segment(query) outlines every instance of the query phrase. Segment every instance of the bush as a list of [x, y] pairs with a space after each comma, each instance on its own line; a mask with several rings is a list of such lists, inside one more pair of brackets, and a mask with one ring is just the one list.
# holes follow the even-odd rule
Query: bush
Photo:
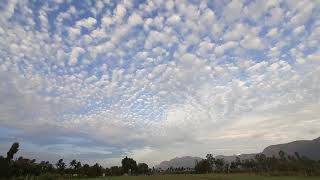
[[42, 174], [37, 177], [37, 180], [56, 180], [63, 179], [63, 177], [58, 174], [49, 173], [45, 173], [43, 174]]

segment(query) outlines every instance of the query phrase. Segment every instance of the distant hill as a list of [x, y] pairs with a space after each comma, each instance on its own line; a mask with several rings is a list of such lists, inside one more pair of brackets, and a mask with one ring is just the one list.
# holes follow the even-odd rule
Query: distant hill
[[[285, 153], [290, 155], [294, 155], [295, 152], [298, 152], [299, 154], [307, 157], [314, 160], [320, 160], [320, 136], [319, 138], [312, 140], [303, 140], [295, 141], [287, 143], [275, 145], [272, 145], [265, 148], [261, 153], [266, 155], [267, 156], [271, 157], [272, 156], [278, 156], [280, 150], [284, 151]], [[235, 160], [236, 159], [237, 155], [227, 156], [219, 155], [221, 156], [217, 156], [214, 158], [222, 158], [227, 162], [231, 162]], [[255, 157], [256, 153], [252, 153], [254, 154], [244, 154], [238, 155], [238, 156], [241, 160], [250, 159]]]
[[233, 155], [229, 156], [219, 155], [214, 157], [217, 159], [224, 159], [225, 161], [230, 163], [231, 162], [236, 160], [236, 157], [238, 157], [241, 159], [239, 160], [251, 159], [255, 157], [256, 153], [251, 153], [253, 154], [247, 154]]
[[278, 152], [281, 150], [285, 152], [287, 154], [294, 155], [295, 152], [298, 152], [299, 154], [307, 157], [314, 160], [320, 160], [320, 136], [319, 138], [312, 140], [303, 140], [295, 141], [283, 144], [274, 145], [268, 146], [268, 147], [264, 149], [262, 153], [268, 156], [278, 156]]
[[171, 167], [176, 168], [181, 167], [190, 168], [194, 168], [197, 160], [198, 161], [202, 160], [203, 159], [199, 157], [185, 156], [183, 157], [177, 157], [168, 161], [164, 161], [162, 162], [158, 165], [155, 167], [159, 169], [160, 168], [164, 170]]
[[[295, 152], [298, 152], [302, 157], [302, 155], [314, 160], [320, 160], [320, 136], [319, 138], [312, 140], [303, 140], [295, 141], [283, 144], [273, 145], [266, 147], [261, 153], [266, 155], [267, 156], [278, 156], [279, 151], [281, 150], [285, 152], [287, 154], [294, 155]], [[171, 167], [175, 168], [177, 167], [194, 168], [195, 164], [196, 161], [200, 161], [202, 158], [198, 157], [187, 156], [183, 157], [179, 157], [172, 159], [168, 161], [164, 161], [157, 165], [156, 168], [160, 168], [164, 170]], [[254, 158], [256, 154], [257, 153], [253, 153], [251, 154], [246, 154], [227, 156], [220, 155], [214, 157], [217, 158], [224, 159], [225, 161], [231, 163], [229, 162], [235, 161], [236, 157], [238, 157], [242, 160]]]

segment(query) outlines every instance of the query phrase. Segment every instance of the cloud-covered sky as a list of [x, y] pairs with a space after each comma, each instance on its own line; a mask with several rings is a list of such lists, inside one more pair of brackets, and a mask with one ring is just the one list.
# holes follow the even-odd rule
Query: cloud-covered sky
[[127, 155], [144, 162], [154, 165], [160, 161], [183, 155], [203, 156], [207, 153], [230, 155], [231, 154], [259, 152], [267, 145], [301, 139], [310, 139], [320, 136], [320, 0], [298, 0], [240, 1], [200, 0], [182, 1], [162, 0], [148, 1], [138, 0], [110, 1], [62, 1], [7, 0], [0, 3], [0, 152], [4, 156], [13, 141], [18, 141], [21, 145], [20, 155], [54, 161], [61, 157], [68, 159], [76, 158], [85, 162], [98, 162], [106, 166], [119, 164], [121, 158]]

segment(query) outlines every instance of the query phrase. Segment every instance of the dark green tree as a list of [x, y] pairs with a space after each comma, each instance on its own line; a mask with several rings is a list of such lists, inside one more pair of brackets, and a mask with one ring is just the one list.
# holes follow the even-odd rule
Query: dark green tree
[[88, 164], [84, 164], [81, 169], [81, 174], [87, 176], [89, 175], [90, 170], [90, 166]]
[[102, 174], [104, 171], [104, 169], [97, 163], [95, 164], [89, 168], [89, 173], [87, 174], [91, 177], [97, 177], [102, 176]]
[[196, 163], [195, 170], [196, 173], [207, 173], [212, 172], [212, 170], [211, 165], [209, 161], [205, 159], [202, 160]]
[[77, 163], [77, 162], [74, 158], [70, 163], [70, 167], [74, 169], [75, 169], [75, 167]]
[[19, 148], [19, 144], [20, 143], [16, 142], [12, 144], [8, 152], [7, 153], [7, 157], [5, 158], [1, 156], [0, 157], [0, 177], [10, 177], [13, 172], [11, 166], [12, 168], [12, 162], [11, 162], [15, 154], [18, 152]]
[[212, 154], [207, 154], [206, 157], [207, 160], [210, 164], [212, 170], [213, 170], [215, 161], [215, 159]]
[[63, 161], [63, 159], [59, 159], [59, 160], [56, 164], [56, 165], [58, 172], [63, 174], [65, 170], [66, 166], [66, 165]]
[[10, 167], [10, 171], [12, 175], [17, 176], [35, 175], [39, 175], [41, 173], [41, 169], [39, 165], [40, 164], [37, 164], [35, 159], [31, 159], [33, 160], [27, 158], [19, 157], [17, 160], [12, 162]]
[[286, 159], [285, 155], [286, 157], [286, 155], [284, 151], [280, 150], [278, 154], [279, 154], [280, 160], [281, 160], [285, 161]]
[[215, 162], [215, 168], [216, 172], [221, 173], [219, 172], [223, 172], [225, 163], [224, 160], [225, 159], [215, 159], [214, 164]]
[[122, 169], [124, 173], [136, 173], [137, 169], [137, 165], [136, 161], [131, 158], [125, 157], [126, 158], [122, 159]]
[[15, 153], [17, 153], [19, 149], [19, 144], [20, 143], [16, 142], [14, 143], [13, 143], [11, 147], [7, 153], [7, 160], [12, 160]]
[[71, 171], [73, 174], [77, 173], [77, 166], [78, 162], [74, 159], [70, 162]]
[[76, 173], [78, 174], [82, 173], [81, 172], [82, 165], [81, 162], [78, 161], [75, 166]]
[[115, 166], [111, 166], [113, 167], [110, 167], [110, 172], [111, 176], [119, 176], [123, 174], [123, 172], [122, 167]]
[[266, 172], [268, 168], [267, 167], [267, 158], [265, 154], [257, 154], [255, 155], [256, 167], [256, 171], [261, 172]]
[[54, 168], [52, 164], [51, 165], [49, 161], [40, 161], [42, 162], [38, 165], [40, 169], [41, 174], [42, 173], [50, 173], [54, 171]]
[[8, 159], [2, 156], [0, 156], [0, 179], [6, 177], [10, 176], [9, 175], [9, 161], [7, 160]]
[[149, 168], [147, 164], [145, 163], [139, 163], [137, 168], [138, 174], [147, 174], [149, 172]]

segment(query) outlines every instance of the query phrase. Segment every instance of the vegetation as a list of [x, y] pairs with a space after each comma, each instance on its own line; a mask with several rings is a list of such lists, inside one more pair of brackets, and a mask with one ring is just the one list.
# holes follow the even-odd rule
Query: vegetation
[[[263, 179], [266, 176], [296, 176], [298, 180], [302, 176], [316, 176], [320, 175], [320, 161], [315, 161], [295, 153], [295, 155], [287, 155], [282, 151], [279, 152], [279, 156], [268, 157], [263, 154], [258, 154], [252, 159], [240, 160], [238, 157], [234, 162], [228, 163], [221, 159], [214, 158], [212, 154], [208, 154], [206, 158], [196, 163], [195, 168], [169, 168], [166, 170], [152, 168], [151, 170], [146, 163], [137, 163], [134, 159], [126, 157], [121, 161], [122, 166], [115, 166], [108, 168], [104, 168], [97, 163], [91, 166], [88, 164], [83, 164], [77, 160], [73, 160], [68, 164], [65, 163], [63, 159], [59, 159], [54, 165], [47, 161], [42, 161], [38, 164], [35, 159], [29, 159], [21, 157], [14, 159], [14, 155], [19, 151], [19, 143], [13, 143], [8, 152], [6, 157], [0, 156], [0, 179], [21, 178], [45, 180], [73, 178], [77, 177], [86, 178], [91, 177], [112, 176], [131, 175], [129, 179], [151, 179], [148, 176], [153, 175], [152, 179], [156, 179], [160, 176], [166, 179], [179, 179], [183, 177], [183, 179], [197, 179], [205, 177], [205, 179], [241, 179], [247, 177], [243, 179], [250, 179], [251, 177], [244, 176], [242, 175], [238, 177], [238, 173], [242, 174], [259, 175], [259, 179]], [[114, 179], [127, 179], [121, 177]], [[172, 174], [182, 174], [180, 176]], [[270, 179], [278, 179], [276, 178], [267, 178]], [[209, 174], [211, 173], [215, 173], [215, 175]]]
[[241, 160], [237, 157], [235, 161], [230, 163], [225, 162], [223, 159], [216, 159], [210, 154], [207, 155], [205, 159], [197, 163], [194, 170], [198, 173], [208, 173], [212, 172], [219, 173], [252, 173], [266, 175], [294, 175], [311, 176], [320, 175], [320, 161], [316, 161], [306, 158], [308, 157], [301, 156], [296, 152], [294, 156], [290, 155], [286, 155], [284, 151], [280, 151], [278, 158], [274, 156], [272, 157], [268, 157], [263, 154], [257, 154], [254, 159], [249, 159]]
[[68, 166], [63, 159], [59, 159], [55, 165], [52, 164], [48, 161], [42, 161], [38, 164], [35, 159], [29, 159], [21, 157], [13, 159], [14, 155], [18, 152], [19, 148], [19, 143], [15, 142], [17, 143], [13, 143], [10, 149], [7, 153], [7, 157], [0, 156], [0, 179], [18, 178], [31, 177], [36, 177], [36, 179], [61, 179], [75, 177], [99, 177], [104, 175], [107, 176], [119, 176], [125, 174], [140, 175], [144, 175], [151, 172], [151, 171], [146, 163], [141, 163], [137, 164], [132, 158], [125, 157], [122, 161], [122, 167], [115, 166], [108, 168], [104, 168], [97, 163], [91, 166], [88, 164], [83, 164], [75, 159], [70, 162]]
[[315, 177], [293, 176], [260, 176], [256, 175], [236, 174], [227, 174], [229, 175], [223, 174], [182, 174], [178, 175], [164, 175], [142, 176], [119, 176], [115, 177], [97, 178], [80, 178], [77, 180], [319, 180], [319, 177]]

